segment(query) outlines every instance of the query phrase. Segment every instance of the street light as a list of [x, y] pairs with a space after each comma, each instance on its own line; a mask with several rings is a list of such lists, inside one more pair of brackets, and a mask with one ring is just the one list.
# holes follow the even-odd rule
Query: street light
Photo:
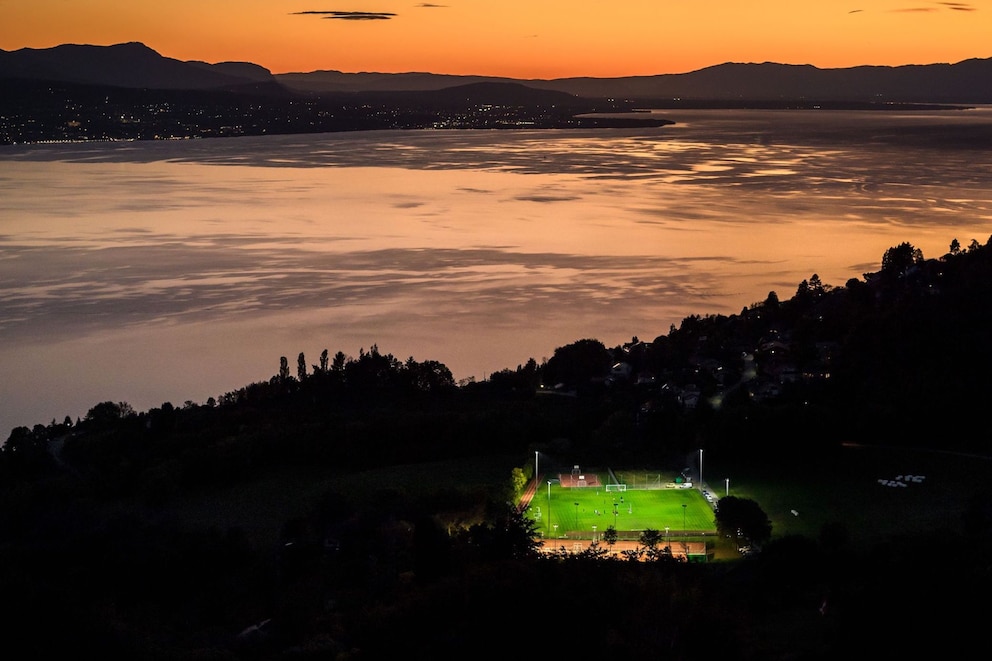
[[596, 536], [597, 526], [593, 524], [592, 529], [593, 535], [592, 542], [595, 544], [597, 541], [597, 534]]
[[729, 496], [729, 478], [725, 478], [726, 486], [726, 496]]
[[535, 450], [535, 471], [534, 473], [535, 481], [539, 479], [540, 476], [539, 471], [539, 452]]
[[682, 506], [683, 510], [683, 550], [686, 557], [688, 559], [687, 541], [686, 520], [686, 514], [687, 504], [683, 502]]
[[615, 501], [613, 504], [614, 524], [614, 530], [616, 530], [618, 509], [618, 505]]
[[578, 510], [579, 502], [574, 502], [575, 508], [575, 514], [576, 530], [580, 529], [579, 528], [578, 517]]

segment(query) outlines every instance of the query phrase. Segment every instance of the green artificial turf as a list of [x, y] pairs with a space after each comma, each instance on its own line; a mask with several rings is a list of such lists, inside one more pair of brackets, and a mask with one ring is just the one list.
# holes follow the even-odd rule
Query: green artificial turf
[[[546, 538], [592, 539], [594, 535], [598, 537], [609, 527], [615, 525], [620, 539], [636, 539], [644, 529], [653, 529], [664, 533], [667, 526], [670, 539], [675, 540], [687, 531], [689, 535], [711, 534], [715, 532], [714, 513], [713, 508], [696, 488], [666, 488], [620, 492], [607, 492], [604, 487], [563, 487], [554, 481], [550, 486], [545, 482], [531, 500], [527, 513], [535, 522], [537, 530]], [[608, 476], [600, 475], [600, 482], [605, 484]]]

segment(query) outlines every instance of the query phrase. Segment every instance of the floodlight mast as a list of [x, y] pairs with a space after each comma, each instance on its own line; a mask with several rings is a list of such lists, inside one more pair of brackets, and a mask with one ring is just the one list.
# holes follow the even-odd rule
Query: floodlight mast
[[549, 537], [551, 532], [550, 528], [551, 522], [551, 479], [547, 480], [548, 490], [548, 531]]

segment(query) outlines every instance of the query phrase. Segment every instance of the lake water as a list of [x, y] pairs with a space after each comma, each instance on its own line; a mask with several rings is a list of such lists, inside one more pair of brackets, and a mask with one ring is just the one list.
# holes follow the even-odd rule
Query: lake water
[[287, 357], [294, 372], [299, 352], [315, 364], [322, 349], [354, 356], [373, 345], [401, 359], [440, 360], [461, 380], [551, 356], [556, 347], [588, 337], [612, 346], [632, 339], [653, 340], [689, 314], [735, 313], [775, 291], [783, 300], [815, 272], [825, 284], [838, 286], [877, 269], [885, 249], [908, 240], [928, 257], [944, 255], [952, 239], [985, 242], [992, 233], [992, 108], [930, 112], [767, 111], [663, 111], [676, 125], [644, 130], [376, 132], [158, 142], [0, 146], [0, 443], [12, 427], [79, 417], [99, 401], [127, 401], [138, 410], [190, 400], [198, 403], [277, 373], [280, 355]]

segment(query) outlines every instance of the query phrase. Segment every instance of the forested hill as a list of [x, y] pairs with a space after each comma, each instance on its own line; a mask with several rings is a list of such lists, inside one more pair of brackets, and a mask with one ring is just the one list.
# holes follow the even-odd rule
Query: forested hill
[[[984, 436], [947, 433], [950, 420], [965, 419], [985, 407], [992, 349], [987, 340], [992, 322], [992, 248], [974, 241], [963, 248], [955, 238], [945, 255], [927, 258], [908, 242], [891, 248], [883, 255], [880, 270], [835, 286], [813, 274], [789, 296], [774, 292], [732, 316], [691, 316], [650, 342], [637, 339], [612, 348], [591, 337], [555, 349], [551, 359], [503, 369], [482, 382], [454, 383], [449, 368], [435, 360], [401, 360], [375, 346], [355, 357], [326, 351], [319, 357], [272, 357], [279, 370], [267, 381], [249, 384], [203, 402], [167, 403], [147, 411], [135, 411], [125, 402], [96, 402], [84, 418], [12, 429], [0, 455], [0, 468], [7, 476], [68, 470], [128, 488], [152, 470], [158, 480], [181, 484], [244, 479], [279, 465], [326, 465], [352, 469], [449, 457], [521, 452], [554, 439], [568, 439], [572, 451], [593, 464], [604, 452], [646, 462], [704, 443], [736, 452], [772, 452], [791, 441], [794, 428], [802, 428], [808, 443], [827, 445], [845, 440], [975, 451], [989, 451]], [[757, 424], [761, 433], [744, 433]]]

